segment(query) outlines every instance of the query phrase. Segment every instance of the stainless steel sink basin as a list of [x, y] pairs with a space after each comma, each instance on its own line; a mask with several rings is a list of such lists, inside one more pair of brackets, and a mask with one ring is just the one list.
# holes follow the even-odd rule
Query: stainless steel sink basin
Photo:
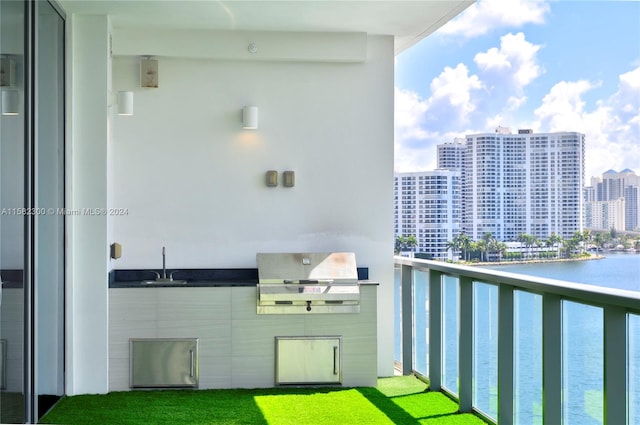
[[185, 280], [177, 280], [165, 279], [159, 278], [161, 279], [149, 280], [145, 280], [141, 282], [144, 285], [178, 285], [185, 284], [188, 282]]

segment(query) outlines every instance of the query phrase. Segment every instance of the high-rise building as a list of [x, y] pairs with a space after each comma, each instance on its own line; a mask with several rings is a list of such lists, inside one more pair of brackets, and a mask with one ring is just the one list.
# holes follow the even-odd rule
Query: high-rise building
[[461, 170], [463, 166], [464, 156], [466, 148], [466, 138], [455, 138], [453, 142], [441, 144], [437, 145], [437, 169]]
[[516, 241], [522, 232], [544, 240], [554, 233], [563, 238], [570, 238], [584, 227], [583, 199], [587, 196], [594, 197], [596, 192], [584, 189], [584, 135], [576, 132], [534, 133], [530, 130], [520, 130], [515, 135], [508, 128], [500, 127], [493, 133], [469, 135], [464, 139], [438, 145], [438, 169], [434, 171], [401, 173], [395, 174], [395, 236], [416, 236], [418, 244], [412, 251], [426, 253], [438, 259], [452, 258], [447, 244], [462, 231], [473, 240], [480, 240], [487, 232], [500, 241]]
[[493, 133], [467, 135], [462, 174], [462, 212], [461, 229], [474, 240], [481, 239], [486, 232], [490, 232], [496, 239], [504, 241], [513, 241], [524, 232], [544, 240], [553, 232], [564, 238], [569, 238], [577, 231], [583, 231], [583, 196], [585, 135], [575, 132], [535, 133], [531, 130], [519, 130], [516, 135], [506, 128], [500, 127]]
[[595, 201], [585, 203], [585, 226], [590, 229], [597, 230], [624, 229], [625, 227], [625, 199], [621, 197], [615, 200], [607, 201]]
[[[630, 231], [637, 230], [640, 225], [640, 178], [631, 169], [626, 169], [619, 172], [613, 170], [609, 170], [602, 174], [602, 178], [596, 177], [591, 178], [591, 186], [585, 188], [585, 194], [590, 195], [585, 200], [585, 206], [592, 210], [599, 210], [605, 207], [602, 205], [590, 205], [591, 202], [610, 203], [617, 206], [610, 208], [619, 208], [622, 204], [623, 210], [624, 220], [620, 219], [616, 220], [610, 220], [607, 227], [602, 228], [607, 230], [611, 228]], [[591, 216], [587, 214], [585, 224], [587, 228], [596, 229], [601, 229], [602, 222], [591, 220]], [[616, 202], [622, 199], [622, 203]]]
[[453, 253], [449, 250], [447, 245], [459, 232], [460, 194], [460, 172], [442, 169], [432, 171], [403, 173], [395, 173], [395, 236], [415, 236], [418, 244], [412, 251], [424, 253], [433, 258], [444, 260], [453, 258]]
[[637, 185], [630, 185], [625, 187], [624, 191], [625, 207], [625, 229], [631, 231], [637, 231], [640, 227], [640, 187]]

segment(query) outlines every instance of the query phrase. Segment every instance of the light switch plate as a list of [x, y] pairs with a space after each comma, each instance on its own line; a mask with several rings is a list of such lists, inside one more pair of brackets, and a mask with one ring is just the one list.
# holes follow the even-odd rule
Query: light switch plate
[[295, 172], [293, 171], [285, 171], [283, 174], [283, 185], [286, 187], [294, 187], [295, 185]]
[[268, 170], [265, 176], [265, 180], [266, 186], [271, 187], [276, 187], [278, 184], [278, 172], [274, 170]]
[[110, 247], [110, 255], [112, 259], [117, 259], [121, 257], [122, 251], [121, 245], [118, 243], [112, 243]]

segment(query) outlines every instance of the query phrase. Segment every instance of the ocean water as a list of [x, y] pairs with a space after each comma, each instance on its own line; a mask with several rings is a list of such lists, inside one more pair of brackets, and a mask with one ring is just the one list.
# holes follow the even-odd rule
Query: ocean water
[[501, 266], [487, 266], [492, 269], [543, 277], [621, 289], [640, 291], [640, 254], [630, 253], [604, 253], [605, 259], [596, 260], [569, 262], [524, 264]]
[[[584, 425], [603, 424], [604, 405], [603, 366], [603, 312], [601, 308], [565, 301], [562, 306], [562, 352], [564, 368], [562, 372], [563, 423]], [[515, 424], [542, 424], [542, 296], [516, 290], [514, 301], [515, 350], [514, 355], [514, 396]], [[496, 286], [474, 282], [474, 335], [473, 394], [474, 404], [492, 417], [497, 418], [497, 367], [498, 293]], [[574, 262], [528, 264], [490, 267], [499, 270], [640, 292], [640, 254], [613, 254], [601, 260]], [[457, 394], [458, 364], [458, 328], [457, 315], [459, 290], [455, 278], [445, 278], [443, 289], [443, 386]], [[414, 293], [415, 312], [414, 323], [414, 368], [425, 375], [428, 368], [428, 297], [426, 273], [417, 272]], [[629, 398], [629, 425], [640, 425], [640, 315], [630, 315], [628, 323], [629, 349], [628, 370], [628, 392], [624, 396]], [[399, 337], [395, 337], [397, 358], [400, 354]]]

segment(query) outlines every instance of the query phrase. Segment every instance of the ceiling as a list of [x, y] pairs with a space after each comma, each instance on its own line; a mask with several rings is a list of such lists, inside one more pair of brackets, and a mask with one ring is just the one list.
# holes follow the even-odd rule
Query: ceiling
[[330, 32], [360, 32], [395, 36], [396, 53], [408, 48], [437, 29], [472, 4], [476, 0], [413, 0], [409, 1], [395, 0], [357, 0], [353, 1], [335, 0], [314, 1], [310, 0], [296, 0], [282, 1], [260, 0], [253, 1], [231, 0], [58, 0], [67, 14], [96, 15], [110, 15], [113, 28], [160, 28], [214, 30]]

